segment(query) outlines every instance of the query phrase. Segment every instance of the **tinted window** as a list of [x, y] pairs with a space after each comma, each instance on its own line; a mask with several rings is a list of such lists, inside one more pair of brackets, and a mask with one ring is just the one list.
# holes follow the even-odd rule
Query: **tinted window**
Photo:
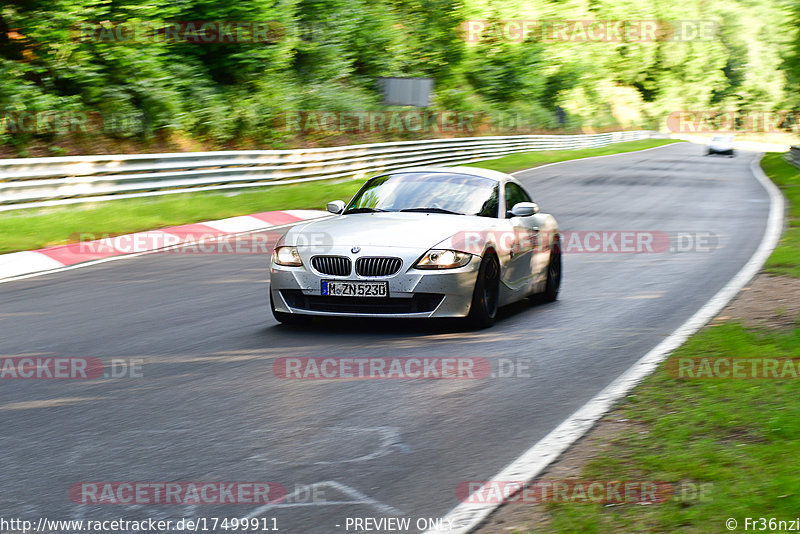
[[505, 186], [506, 204], [506, 210], [509, 211], [518, 203], [523, 202], [531, 202], [530, 196], [518, 185], [512, 182], [508, 182]]

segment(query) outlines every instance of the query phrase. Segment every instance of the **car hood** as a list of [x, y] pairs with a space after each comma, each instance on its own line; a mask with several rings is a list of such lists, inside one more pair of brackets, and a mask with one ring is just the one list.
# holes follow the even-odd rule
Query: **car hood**
[[409, 213], [387, 212], [385, 213], [367, 213], [343, 215], [317, 221], [290, 229], [284, 239], [284, 244], [302, 247], [309, 245], [358, 246], [383, 246], [428, 249], [461, 231], [488, 230], [498, 223], [496, 219], [484, 217], [429, 213]]

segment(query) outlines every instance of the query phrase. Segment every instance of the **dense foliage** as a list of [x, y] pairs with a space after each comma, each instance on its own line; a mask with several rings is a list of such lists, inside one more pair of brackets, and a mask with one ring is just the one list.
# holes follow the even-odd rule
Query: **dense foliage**
[[[0, 118], [22, 112], [87, 113], [90, 127], [112, 136], [147, 138], [169, 132], [219, 147], [245, 138], [260, 146], [280, 146], [290, 136], [281, 125], [283, 114], [304, 110], [362, 111], [383, 109], [375, 79], [390, 76], [424, 76], [436, 81], [432, 109], [487, 114], [513, 114], [534, 130], [657, 126], [671, 111], [690, 109], [772, 110], [797, 105], [800, 82], [800, 7], [790, 0], [724, 0], [689, 2], [654, 0], [235, 0], [5, 0], [0, 8]], [[533, 31], [523, 43], [503, 38], [503, 21], [510, 20], [625, 20], [714, 21], [715, 28], [710, 38], [682, 41], [673, 39], [582, 42], [578, 39], [551, 39]], [[149, 23], [156, 21], [270, 21], [280, 34], [267, 42], [198, 43], [162, 40], [109, 42], [76, 34], [81, 24]], [[24, 143], [36, 137], [57, 138], [60, 134], [19, 129], [0, 121], [0, 143]], [[480, 42], [465, 42], [464, 22], [472, 20], [488, 21]]]

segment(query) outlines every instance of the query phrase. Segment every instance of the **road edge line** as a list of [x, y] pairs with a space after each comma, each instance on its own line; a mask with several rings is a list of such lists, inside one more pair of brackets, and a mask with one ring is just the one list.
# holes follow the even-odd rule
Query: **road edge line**
[[[524, 484], [532, 480], [583, 436], [621, 399], [640, 382], [654, 371], [663, 360], [722, 310], [760, 270], [777, 244], [783, 229], [784, 221], [784, 198], [777, 186], [766, 176], [759, 164], [764, 153], [750, 161], [750, 171], [770, 196], [770, 209], [764, 234], [759, 246], [750, 258], [734, 277], [685, 322], [601, 391], [515, 460], [490, 479]], [[467, 534], [479, 527], [503, 503], [475, 503], [463, 502], [450, 511], [443, 519], [444, 524], [458, 525], [449, 530], [428, 530], [423, 534]], [[490, 489], [485, 484], [474, 493]]]
[[514, 176], [517, 174], [530, 171], [570, 162], [580, 161], [626, 155], [631, 155], [676, 145], [679, 143], [669, 143], [662, 145], [644, 149], [625, 152], [621, 152], [612, 154], [608, 154], [578, 158], [553, 162], [516, 171], [507, 174]]

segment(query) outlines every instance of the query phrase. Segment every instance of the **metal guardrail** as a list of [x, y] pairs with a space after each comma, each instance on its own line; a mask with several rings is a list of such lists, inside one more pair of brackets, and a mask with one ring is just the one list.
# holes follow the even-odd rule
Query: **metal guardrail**
[[237, 189], [361, 175], [407, 166], [467, 163], [525, 151], [575, 149], [599, 147], [614, 143], [660, 136], [654, 131], [629, 131], [586, 135], [530, 135], [460, 138], [384, 143], [313, 149], [154, 154], [84, 156], [8, 159], [0, 161], [0, 211], [114, 199], [209, 190]]
[[790, 163], [799, 168], [800, 168], [800, 145], [794, 145], [796, 146], [791, 146], [789, 151], [785, 155], [786, 160]]

